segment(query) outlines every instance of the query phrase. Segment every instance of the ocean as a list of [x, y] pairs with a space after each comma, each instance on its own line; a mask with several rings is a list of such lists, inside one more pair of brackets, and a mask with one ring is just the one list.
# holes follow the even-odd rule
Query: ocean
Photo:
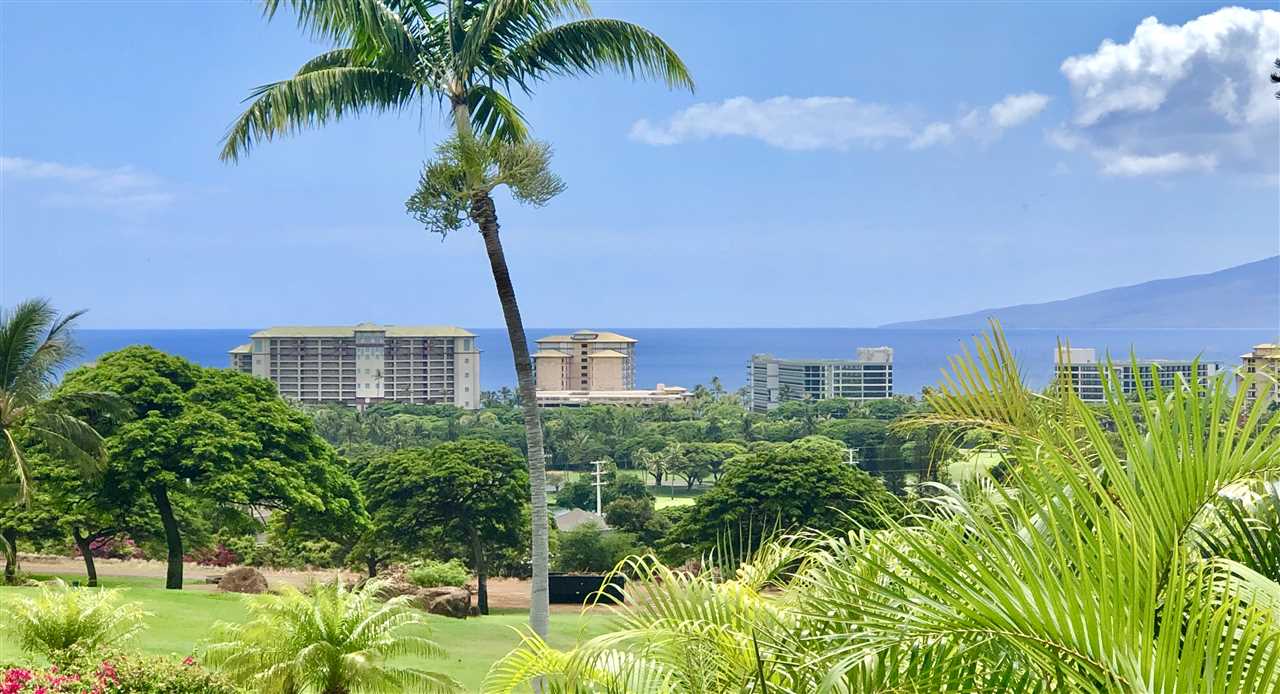
[[[971, 344], [976, 331], [936, 330], [899, 330], [868, 328], [742, 328], [702, 329], [609, 328], [637, 339], [637, 386], [647, 388], [659, 383], [692, 387], [718, 376], [727, 390], [745, 385], [748, 359], [756, 352], [795, 358], [852, 358], [858, 346], [888, 346], [894, 348], [895, 393], [918, 394], [923, 386], [936, 384], [948, 358]], [[1200, 358], [1232, 368], [1239, 364], [1239, 357], [1255, 344], [1276, 340], [1276, 332], [1261, 330], [1110, 330], [1078, 331], [1024, 330], [1006, 332], [1029, 385], [1042, 388], [1050, 378], [1058, 338], [1068, 339], [1073, 347], [1093, 347], [1126, 360], [1133, 349], [1141, 358]], [[227, 367], [229, 348], [245, 343], [254, 329], [168, 330], [131, 329], [127, 330], [81, 329], [76, 334], [84, 350], [82, 361], [89, 361], [104, 353], [133, 344], [147, 344], [206, 366]], [[473, 330], [482, 353], [481, 386], [487, 391], [516, 385], [506, 330], [482, 327]], [[564, 328], [535, 328], [527, 331], [530, 338], [573, 330]]]

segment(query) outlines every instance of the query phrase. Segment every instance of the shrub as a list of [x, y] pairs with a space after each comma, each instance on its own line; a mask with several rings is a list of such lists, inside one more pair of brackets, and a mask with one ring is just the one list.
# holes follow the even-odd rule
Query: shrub
[[53, 660], [62, 652], [74, 647], [85, 652], [92, 652], [129, 639], [145, 628], [142, 619], [147, 616], [138, 603], [119, 604], [119, 591], [96, 588], [70, 588], [59, 579], [41, 586], [36, 597], [14, 597], [9, 602], [4, 627], [28, 654], [44, 656]]
[[372, 579], [356, 590], [337, 583], [316, 584], [308, 595], [286, 585], [280, 594], [252, 595], [245, 600], [252, 619], [242, 624], [218, 623], [216, 633], [223, 639], [204, 648], [204, 662], [255, 692], [324, 692], [455, 691], [461, 687], [448, 676], [403, 665], [407, 657], [423, 657], [443, 654], [439, 646], [422, 635], [427, 623], [426, 615], [410, 607], [410, 596], [400, 596], [384, 602], [377, 598], [387, 583]]
[[559, 552], [556, 558], [556, 567], [561, 572], [599, 572], [610, 571], [628, 556], [641, 553], [642, 549], [637, 545], [635, 536], [630, 533], [615, 531], [604, 532], [594, 525], [587, 524], [561, 534]]
[[82, 654], [68, 664], [56, 665], [43, 670], [15, 667], [0, 671], [0, 694], [239, 694], [240, 690], [218, 676], [200, 667], [190, 657], [180, 662], [164, 658], [134, 655], [109, 654], [104, 657]]
[[[145, 557], [145, 552], [127, 535], [98, 538], [90, 542], [90, 552], [94, 558], [119, 559], [141, 559]], [[80, 549], [76, 546], [73, 550], [75, 556], [80, 556]]]
[[192, 553], [188, 559], [200, 565], [206, 566], [225, 567], [240, 564], [240, 557], [224, 544], [220, 543], [212, 548], [203, 548]]
[[469, 571], [459, 560], [455, 559], [445, 562], [427, 559], [416, 562], [410, 566], [407, 574], [410, 581], [414, 584], [421, 587], [435, 587], [444, 586], [461, 587], [466, 584], [470, 576]]

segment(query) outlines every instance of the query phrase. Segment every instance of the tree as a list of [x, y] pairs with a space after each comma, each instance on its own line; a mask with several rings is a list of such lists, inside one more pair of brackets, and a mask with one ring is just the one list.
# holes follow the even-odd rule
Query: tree
[[467, 548], [470, 567], [477, 576], [477, 607], [482, 614], [488, 614], [487, 587], [489, 559], [503, 549], [521, 546], [530, 521], [525, 491], [528, 483], [524, 462], [516, 451], [501, 443], [477, 440], [462, 440], [424, 449], [401, 449], [374, 461], [363, 470], [360, 479], [371, 514], [374, 536], [368, 544], [398, 549], [403, 554], [421, 551], [435, 543], [455, 543]]
[[[529, 93], [535, 83], [553, 77], [589, 74], [612, 68], [630, 76], [662, 78], [670, 86], [693, 87], [687, 69], [672, 49], [654, 34], [627, 22], [589, 17], [587, 0], [448, 0], [384, 0], [375, 5], [337, 0], [284, 0], [298, 11], [301, 25], [339, 45], [305, 64], [294, 77], [255, 90], [252, 103], [227, 134], [221, 158], [235, 162], [256, 142], [359, 113], [402, 111], [429, 98], [447, 104], [457, 137], [439, 148], [437, 161], [425, 167], [419, 189], [408, 202], [409, 210], [428, 227], [446, 234], [470, 222], [478, 228], [486, 251], [511, 344], [526, 435], [532, 505], [532, 545], [533, 567], [531, 625], [539, 635], [548, 632], [548, 539], [542, 434], [528, 344], [502, 244], [492, 190], [506, 184], [519, 201], [542, 205], [559, 191], [561, 182], [547, 171], [548, 147], [526, 143], [527, 129], [520, 112], [507, 96], [514, 87]], [[272, 17], [282, 0], [266, 0], [266, 14]]]
[[100, 357], [95, 363], [69, 373], [59, 391], [71, 397], [81, 392], [114, 391], [130, 408], [135, 418], [112, 426], [104, 422], [109, 461], [105, 476], [124, 493], [150, 497], [164, 530], [168, 564], [166, 588], [181, 589], [184, 548], [177, 507], [186, 499], [202, 502], [229, 514], [243, 514], [253, 507], [284, 511], [292, 509], [331, 514], [340, 523], [363, 523], [364, 510], [348, 492], [350, 485], [333, 449], [317, 435], [310, 417], [281, 399], [269, 381], [222, 369], [207, 369], [149, 347], [130, 347]]
[[24, 440], [41, 443], [54, 454], [77, 462], [89, 473], [103, 464], [102, 437], [88, 422], [68, 412], [68, 408], [94, 409], [103, 414], [114, 414], [114, 400], [104, 393], [89, 391], [78, 392], [75, 397], [52, 398], [57, 376], [79, 352], [70, 333], [73, 323], [85, 312], [79, 311], [60, 317], [46, 299], [23, 301], [9, 310], [0, 310], [0, 465], [13, 470], [18, 482], [18, 498], [25, 502], [30, 500], [31, 477], [23, 444]]
[[685, 445], [685, 457], [692, 464], [704, 467], [707, 473], [712, 476], [713, 481], [718, 481], [725, 463], [734, 456], [746, 453], [746, 448], [739, 444], [731, 442], [718, 442], [714, 443], [693, 443]]
[[816, 436], [790, 443], [775, 445], [736, 457], [727, 467], [725, 474], [711, 489], [696, 498], [693, 508], [674, 531], [680, 540], [694, 547], [711, 548], [725, 536], [751, 538], [754, 543], [773, 528], [785, 530], [807, 528], [823, 531], [833, 531], [859, 527], [880, 527], [880, 511], [892, 511], [895, 507], [894, 499], [879, 480], [845, 462], [844, 447], [836, 441]]
[[403, 656], [438, 657], [444, 653], [436, 643], [410, 630], [426, 631], [427, 616], [409, 606], [410, 596], [400, 596], [383, 603], [377, 597], [386, 584], [375, 580], [350, 590], [340, 582], [317, 584], [306, 594], [287, 584], [280, 594], [249, 595], [246, 602], [251, 618], [244, 624], [219, 623], [214, 627], [219, 640], [203, 648], [202, 661], [252, 691], [270, 694], [334, 694], [461, 691], [461, 686], [449, 676], [392, 663]]

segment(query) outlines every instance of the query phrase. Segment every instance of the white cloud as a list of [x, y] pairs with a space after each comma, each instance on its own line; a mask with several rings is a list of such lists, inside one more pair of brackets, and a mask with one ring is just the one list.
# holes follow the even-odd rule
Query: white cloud
[[1180, 25], [1165, 25], [1153, 16], [1142, 21], [1126, 44], [1104, 41], [1095, 52], [1066, 58], [1060, 68], [1069, 83], [1075, 107], [1072, 119], [1049, 139], [1065, 149], [1085, 150], [1098, 160], [1104, 173], [1132, 176], [1218, 170], [1273, 171], [1277, 168], [1277, 120], [1280, 116], [1268, 78], [1272, 59], [1280, 53], [1280, 11], [1227, 7]]
[[160, 178], [130, 166], [107, 169], [6, 156], [0, 156], [0, 176], [8, 180], [40, 181], [54, 186], [40, 199], [51, 205], [107, 208], [125, 212], [141, 212], [165, 207], [173, 202], [175, 196]]
[[1171, 174], [1195, 170], [1204, 171], [1212, 171], [1216, 166], [1216, 160], [1210, 155], [1188, 155], [1179, 151], [1160, 155], [1149, 156], [1120, 154], [1101, 157], [1103, 173], [1108, 175], [1130, 177], [1157, 174]]
[[1007, 96], [989, 109], [989, 113], [995, 125], [1002, 129], [1018, 126], [1032, 119], [1041, 113], [1049, 103], [1050, 97], [1034, 92]]
[[852, 146], [876, 146], [889, 140], [908, 138], [913, 134], [902, 115], [883, 105], [858, 101], [849, 97], [815, 97], [801, 98], [782, 96], [759, 101], [743, 96], [716, 102], [696, 104], [675, 114], [663, 124], [654, 124], [647, 120], [636, 121], [631, 130], [632, 137], [648, 144], [667, 145], [715, 137], [734, 136], [754, 138], [776, 147], [789, 150], [846, 149]]
[[911, 149], [921, 149], [953, 141], [958, 134], [984, 140], [994, 139], [1004, 130], [1026, 122], [1040, 113], [1050, 98], [1033, 92], [1008, 96], [991, 107], [972, 111], [954, 123], [936, 121], [920, 127], [911, 109], [839, 96], [800, 97], [782, 96], [761, 100], [738, 96], [719, 102], [699, 103], [679, 111], [663, 122], [642, 119], [632, 125], [631, 138], [653, 145], [671, 145], [720, 137], [747, 137], [787, 150], [845, 150], [855, 147], [878, 147], [891, 142], [903, 142]]
[[954, 138], [952, 126], [944, 122], [937, 122], [927, 125], [909, 144], [909, 148], [915, 150], [927, 148], [939, 144], [949, 142]]

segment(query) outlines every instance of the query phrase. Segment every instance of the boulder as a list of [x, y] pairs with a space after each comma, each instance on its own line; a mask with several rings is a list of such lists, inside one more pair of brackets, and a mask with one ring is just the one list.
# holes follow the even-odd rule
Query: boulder
[[464, 619], [471, 613], [471, 593], [464, 588], [450, 587], [435, 587], [419, 589], [414, 604], [430, 613], [458, 619]]
[[380, 599], [387, 600], [405, 595], [416, 596], [420, 589], [409, 580], [406, 569], [403, 565], [393, 565], [377, 575], [376, 579], [380, 585], [377, 595]]
[[266, 592], [268, 588], [268, 584], [262, 573], [251, 567], [239, 567], [231, 570], [222, 576], [218, 582], [219, 589], [226, 592], [253, 594], [258, 594]]

